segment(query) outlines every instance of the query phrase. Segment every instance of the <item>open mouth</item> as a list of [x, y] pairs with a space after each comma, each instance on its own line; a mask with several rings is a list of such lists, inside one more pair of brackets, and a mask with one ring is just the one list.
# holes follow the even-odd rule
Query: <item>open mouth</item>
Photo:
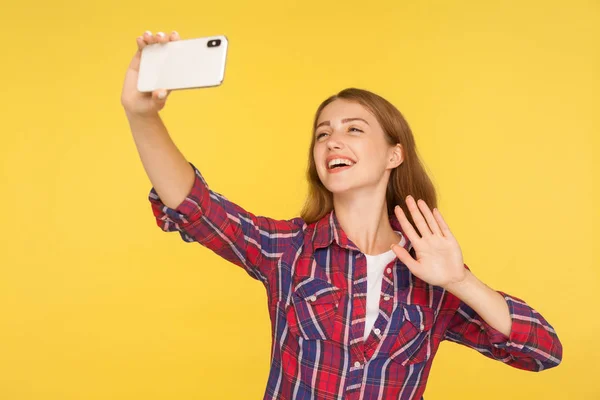
[[352, 163], [351, 165], [343, 164], [337, 164], [327, 168], [328, 172], [331, 173], [336, 173], [344, 171], [351, 168], [356, 164]]

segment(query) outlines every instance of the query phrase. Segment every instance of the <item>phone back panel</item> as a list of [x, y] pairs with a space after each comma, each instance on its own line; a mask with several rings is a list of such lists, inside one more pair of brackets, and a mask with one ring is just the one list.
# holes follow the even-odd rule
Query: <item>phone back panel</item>
[[[171, 90], [217, 86], [223, 82], [227, 52], [228, 39], [224, 36], [207, 37], [151, 44], [146, 46], [142, 50], [137, 87], [140, 92], [149, 92], [159, 89], [167, 89]], [[209, 47], [209, 41], [220, 40], [220, 45], [215, 47]]]

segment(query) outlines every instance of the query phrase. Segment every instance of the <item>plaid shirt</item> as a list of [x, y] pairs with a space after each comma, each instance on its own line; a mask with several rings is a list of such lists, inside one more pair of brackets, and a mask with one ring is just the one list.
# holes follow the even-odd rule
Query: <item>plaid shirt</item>
[[[195, 182], [188, 197], [175, 210], [164, 206], [153, 187], [148, 196], [158, 225], [165, 232], [178, 231], [185, 242], [197, 242], [234, 264], [240, 266], [253, 278], [262, 282], [266, 288], [271, 325], [271, 365], [264, 399], [422, 399], [434, 357], [441, 341], [448, 340], [471, 348], [490, 358], [524, 370], [541, 371], [558, 365], [562, 357], [562, 346], [552, 326], [537, 312], [520, 299], [502, 292], [510, 311], [512, 326], [509, 338], [493, 328], [457, 297], [437, 286], [430, 285], [411, 274], [407, 267], [397, 258], [386, 266], [382, 284], [379, 313], [369, 337], [364, 341], [367, 277], [366, 258], [340, 227], [334, 211], [309, 226], [299, 217], [288, 220], [277, 220], [252, 214], [210, 189], [198, 169], [190, 163], [195, 172]], [[414, 252], [395, 217], [390, 217], [390, 224], [403, 237], [402, 244], [414, 257]]]

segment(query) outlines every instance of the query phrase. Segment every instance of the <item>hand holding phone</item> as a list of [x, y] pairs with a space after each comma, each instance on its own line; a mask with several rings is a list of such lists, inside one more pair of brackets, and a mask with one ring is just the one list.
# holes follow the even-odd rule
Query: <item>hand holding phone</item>
[[[171, 91], [161, 88], [150, 93], [143, 93], [138, 90], [137, 87], [142, 51], [146, 46], [155, 43], [163, 43], [180, 40], [179, 34], [174, 30], [169, 36], [159, 31], [155, 36], [150, 31], [146, 31], [143, 35], [136, 38], [136, 41], [138, 49], [131, 61], [126, 73], [121, 96], [121, 103], [125, 110], [127, 116], [141, 116], [154, 115], [165, 106], [166, 100]], [[164, 98], [159, 96], [164, 93]]]
[[[221, 83], [223, 79], [228, 40], [224, 37], [204, 38], [181, 41], [178, 33], [174, 31], [169, 35], [159, 32], [154, 36], [151, 31], [146, 31], [143, 35], [136, 38], [138, 50], [132, 59], [127, 70], [121, 97], [121, 102], [128, 115], [148, 115], [155, 114], [164, 107], [168, 96], [172, 90], [199, 87], [213, 86]], [[177, 43], [188, 42], [172, 51], [165, 46]], [[209, 52], [206, 57], [199, 56], [209, 48], [218, 50]], [[150, 46], [156, 46], [146, 55], [145, 49]], [[174, 81], [169, 80], [173, 75], [182, 76]], [[166, 68], [159, 68], [161, 57]], [[183, 62], [191, 57], [191, 63]], [[221, 39], [220, 44], [213, 41]]]

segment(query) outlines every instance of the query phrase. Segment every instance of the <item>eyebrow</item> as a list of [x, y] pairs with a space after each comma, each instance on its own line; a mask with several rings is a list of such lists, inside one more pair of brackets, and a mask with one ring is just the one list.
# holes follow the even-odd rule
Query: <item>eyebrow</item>
[[[369, 125], [367, 121], [361, 118], [346, 118], [341, 121], [343, 123], [345, 123], [350, 122], [358, 120], [363, 122]], [[316, 128], [318, 128], [323, 125], [330, 126], [330, 122], [329, 121], [326, 121], [319, 123]]]

